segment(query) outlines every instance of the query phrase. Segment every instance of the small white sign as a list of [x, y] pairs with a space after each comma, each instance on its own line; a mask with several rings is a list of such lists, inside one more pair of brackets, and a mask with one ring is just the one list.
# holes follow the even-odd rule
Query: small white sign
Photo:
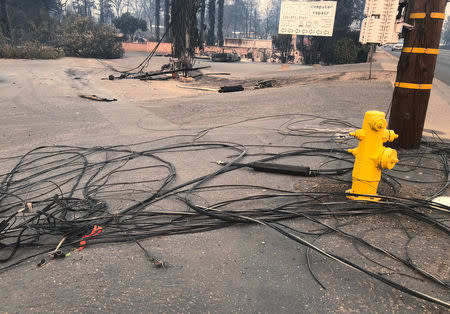
[[324, 36], [331, 37], [333, 33], [337, 1], [295, 1], [283, 0], [281, 4], [279, 27], [278, 34], [291, 34], [315, 36]]

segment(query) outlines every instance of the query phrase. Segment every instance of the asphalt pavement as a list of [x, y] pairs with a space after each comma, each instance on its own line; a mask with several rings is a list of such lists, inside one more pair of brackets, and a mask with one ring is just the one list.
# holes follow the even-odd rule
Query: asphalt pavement
[[[64, 58], [59, 60], [0, 60], [0, 131], [1, 137], [0, 158], [20, 156], [39, 146], [62, 147], [66, 145], [90, 148], [120, 145], [129, 150], [135, 142], [142, 149], [165, 147], [178, 143], [237, 143], [248, 147], [248, 161], [301, 147], [333, 147], [337, 150], [357, 143], [348, 139], [347, 132], [361, 125], [366, 110], [387, 111], [392, 95], [392, 71], [385, 71], [380, 63], [374, 64], [375, 80], [367, 80], [367, 64], [327, 67], [292, 66], [287, 72], [280, 65], [252, 64], [213, 64], [205, 73], [230, 72], [230, 75], [213, 75], [197, 82], [178, 81], [102, 80], [112, 73], [103, 63], [122, 69], [138, 64], [144, 54], [129, 54], [124, 59], [101, 62], [93, 59]], [[264, 226], [239, 224], [207, 232], [151, 237], [140, 242], [152, 254], [165, 262], [166, 268], [155, 268], [135, 242], [92, 245], [61, 260], [51, 260], [41, 268], [36, 266], [44, 256], [30, 259], [20, 265], [0, 274], [0, 312], [13, 313], [49, 312], [64, 313], [80, 312], [223, 313], [320, 313], [339, 312], [392, 313], [445, 312], [445, 308], [398, 291], [372, 278], [314, 252], [308, 252], [305, 247]], [[448, 282], [450, 242], [447, 235], [409, 217], [385, 214], [372, 216], [360, 215], [344, 221], [336, 218], [324, 220], [402, 256], [412, 257], [412, 261]], [[300, 234], [324, 249], [354, 261], [385, 277], [450, 302], [449, 290], [427, 282], [388, 259], [363, 250], [344, 237], [328, 233], [320, 237]], [[336, 181], [327, 177], [308, 180], [300, 177], [258, 173], [244, 169], [215, 178], [214, 185], [261, 186], [276, 190], [344, 192], [349, 187], [350, 174]], [[200, 149], [196, 147], [157, 155], [172, 163], [177, 175], [171, 187], [219, 170], [218, 160], [229, 160], [236, 152], [226, 149]], [[284, 84], [273, 88], [224, 94], [180, 88], [176, 85], [219, 86], [225, 82], [256, 80], [273, 77]], [[254, 191], [238, 188], [234, 190], [211, 190], [195, 195], [197, 201], [205, 206], [237, 197], [250, 197]], [[287, 163], [303, 163], [314, 168], [341, 167], [349, 163], [329, 159], [320, 155], [286, 159]], [[158, 173], [139, 172], [126, 177], [126, 169], [122, 169], [128, 183], [143, 177], [150, 181], [139, 187], [142, 193], [153, 191], [152, 181]], [[428, 182], [425, 193], [440, 186], [432, 165], [418, 178]], [[317, 232], [317, 225], [297, 219], [285, 221], [288, 227]], [[187, 210], [185, 203], [174, 200], [158, 204], [158, 210]], [[97, 102], [80, 98], [80, 94], [118, 99], [114, 102]], [[10, 172], [17, 160], [2, 159], [1, 173]], [[257, 203], [244, 203], [241, 207], [276, 206], [276, 199]], [[152, 61], [150, 70], [156, 70], [168, 60], [159, 56]], [[129, 205], [131, 198], [111, 203], [115, 211]], [[419, 192], [413, 187], [401, 192], [416, 197]], [[37, 251], [20, 250], [18, 258]], [[419, 161], [410, 156], [413, 170]], [[404, 186], [408, 187], [412, 177], [405, 177]], [[99, 160], [112, 157], [105, 153]]]

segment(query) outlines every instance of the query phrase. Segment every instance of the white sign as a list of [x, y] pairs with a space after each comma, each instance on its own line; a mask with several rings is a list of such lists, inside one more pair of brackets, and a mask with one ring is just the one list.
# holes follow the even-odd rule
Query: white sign
[[362, 22], [360, 34], [360, 42], [364, 44], [369, 43], [377, 43], [381, 44], [394, 43], [398, 43], [399, 39], [399, 33], [401, 33], [403, 27], [401, 21], [397, 21], [396, 15], [397, 16], [399, 4], [399, 0], [366, 0], [365, 8], [364, 11], [365, 17]]
[[293, 1], [283, 0], [281, 6], [279, 28], [278, 34], [291, 34], [315, 36], [332, 36], [336, 11], [337, 1]]

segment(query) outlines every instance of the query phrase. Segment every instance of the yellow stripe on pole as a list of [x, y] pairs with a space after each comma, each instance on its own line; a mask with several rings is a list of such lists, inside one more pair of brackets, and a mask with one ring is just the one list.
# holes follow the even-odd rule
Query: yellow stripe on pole
[[432, 12], [430, 15], [431, 18], [436, 19], [445, 19], [445, 13], [436, 12]]
[[424, 19], [426, 17], [426, 13], [411, 13], [410, 16], [411, 19]]
[[396, 82], [395, 85], [395, 87], [403, 88], [408, 89], [427, 90], [431, 90], [432, 88], [432, 84], [418, 84], [412, 83]]
[[414, 47], [404, 47], [402, 51], [406, 53], [411, 53], [424, 54], [428, 54], [435, 55], [439, 54], [439, 49], [428, 48]]
[[[422, 12], [418, 12], [416, 13], [410, 13], [410, 16], [408, 16], [412, 19], [423, 19], [426, 17], [426, 13]], [[436, 12], [432, 12], [430, 15], [431, 18], [436, 19], [445, 19], [445, 13]]]

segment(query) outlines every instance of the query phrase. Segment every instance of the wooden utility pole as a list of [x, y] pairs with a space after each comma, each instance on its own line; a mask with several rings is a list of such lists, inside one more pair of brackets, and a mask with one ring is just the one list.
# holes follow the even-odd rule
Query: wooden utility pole
[[409, 149], [419, 148], [422, 136], [428, 103], [430, 96], [436, 62], [439, 51], [439, 45], [445, 14], [445, 8], [447, 0], [410, 0], [409, 18], [406, 22], [414, 27], [406, 31], [402, 53], [399, 60], [388, 128], [399, 134], [399, 138], [393, 143], [394, 147]]

